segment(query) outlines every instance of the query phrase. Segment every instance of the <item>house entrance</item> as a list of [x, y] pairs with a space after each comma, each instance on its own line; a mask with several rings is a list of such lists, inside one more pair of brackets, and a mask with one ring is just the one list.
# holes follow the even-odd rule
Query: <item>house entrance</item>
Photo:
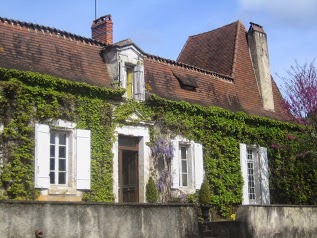
[[139, 185], [138, 178], [138, 166], [139, 144], [139, 138], [137, 137], [119, 136], [119, 148], [118, 152], [119, 158], [119, 202], [139, 202], [138, 189]]

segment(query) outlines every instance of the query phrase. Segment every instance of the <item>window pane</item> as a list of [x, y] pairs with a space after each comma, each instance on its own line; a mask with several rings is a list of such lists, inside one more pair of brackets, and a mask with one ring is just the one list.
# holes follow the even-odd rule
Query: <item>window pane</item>
[[139, 138], [135, 137], [119, 136], [119, 146], [135, 147], [137, 146], [139, 142]]
[[50, 175], [50, 184], [55, 184], [55, 173], [54, 172], [50, 172], [49, 177]]
[[66, 184], [66, 172], [59, 172], [58, 184]]
[[66, 171], [66, 160], [64, 159], [59, 159], [59, 171]]
[[62, 145], [66, 145], [66, 133], [59, 133], [59, 144]]
[[186, 160], [186, 156], [187, 148], [185, 147], [181, 147], [181, 158], [182, 160]]
[[187, 173], [187, 161], [186, 160], [182, 160], [182, 171], [183, 173]]
[[187, 174], [182, 174], [182, 186], [187, 186]]
[[50, 142], [51, 144], [55, 144], [55, 134], [56, 133], [52, 132], [50, 134]]
[[50, 157], [55, 157], [55, 145], [51, 145], [50, 148]]
[[50, 170], [53, 170], [54, 172], [55, 168], [55, 160], [56, 159], [52, 158], [50, 160]]
[[66, 158], [66, 147], [64, 146], [60, 146], [59, 149], [59, 158]]

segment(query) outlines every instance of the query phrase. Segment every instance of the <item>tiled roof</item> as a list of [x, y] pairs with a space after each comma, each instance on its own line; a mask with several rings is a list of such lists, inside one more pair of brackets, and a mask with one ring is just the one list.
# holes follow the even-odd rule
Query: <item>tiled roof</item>
[[[162, 97], [173, 100], [182, 100], [207, 106], [218, 106], [233, 111], [244, 111], [248, 113], [269, 117], [281, 120], [286, 120], [285, 112], [280, 105], [282, 101], [281, 95], [273, 80], [273, 90], [276, 112], [265, 111], [263, 108], [250, 57], [245, 28], [241, 22], [237, 21], [221, 28], [189, 38], [179, 58], [179, 62], [140, 52], [144, 55], [145, 77], [146, 87], [150, 92]], [[83, 82], [102, 87], [112, 87], [110, 77], [107, 70], [107, 66], [102, 57], [102, 50], [109, 47], [123, 47], [130, 44], [136, 45], [129, 39], [111, 45], [107, 45], [101, 42], [79, 36], [52, 28], [29, 23], [0, 18], [0, 67], [37, 72], [75, 81]], [[186, 57], [194, 61], [183, 62]]]
[[189, 37], [182, 50], [177, 60], [177, 61], [185, 63], [226, 75], [232, 76], [232, 74], [235, 50], [235, 42], [237, 31], [237, 27], [240, 22], [238, 21], [225, 26], [208, 32], [192, 36]]
[[32, 71], [76, 81], [85, 82], [94, 85], [111, 87], [106, 65], [104, 63], [100, 53], [105, 44], [101, 42], [62, 31], [56, 29], [35, 24], [0, 18], [0, 66], [5, 68]]
[[[149, 92], [164, 98], [178, 101], [182, 100], [206, 106], [210, 106], [210, 105], [222, 107], [232, 111], [242, 111], [243, 109], [241, 106], [236, 94], [235, 85], [232, 80], [228, 80], [216, 74], [209, 73], [208, 71], [205, 72], [185, 67], [184, 66], [173, 61], [165, 61], [155, 57], [147, 57], [144, 59], [145, 71], [145, 79], [146, 87]], [[193, 78], [195, 80], [197, 87], [195, 90], [188, 90], [180, 87], [180, 83], [175, 74]]]
[[[181, 62], [225, 75], [230, 75], [234, 84], [234, 92], [229, 94], [234, 95], [239, 103], [239, 109], [249, 113], [274, 118], [280, 120], [289, 120], [288, 114], [282, 107], [282, 96], [272, 79], [275, 112], [264, 110], [262, 100], [253, 67], [246, 35], [246, 30], [241, 21], [237, 21], [212, 31], [189, 37], [179, 56], [177, 62]], [[227, 93], [229, 89], [225, 88], [224, 91], [218, 91], [217, 93], [219, 96]], [[202, 97], [200, 100], [206, 105], [213, 105], [208, 103], [206, 98]], [[253, 23], [253, 27], [263, 31], [262, 27]], [[219, 106], [226, 108], [226, 104]]]

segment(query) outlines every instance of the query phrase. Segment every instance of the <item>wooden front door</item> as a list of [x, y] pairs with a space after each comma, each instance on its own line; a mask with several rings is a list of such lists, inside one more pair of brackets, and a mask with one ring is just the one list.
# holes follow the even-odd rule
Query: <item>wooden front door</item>
[[119, 156], [119, 202], [139, 202], [138, 189], [139, 184], [138, 181], [138, 143], [139, 139], [137, 137], [133, 137], [119, 136], [119, 152], [118, 150]]

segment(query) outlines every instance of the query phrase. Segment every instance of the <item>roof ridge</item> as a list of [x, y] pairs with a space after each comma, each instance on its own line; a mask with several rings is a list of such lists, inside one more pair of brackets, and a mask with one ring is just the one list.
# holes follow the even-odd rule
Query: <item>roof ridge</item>
[[234, 48], [233, 61], [232, 66], [231, 77], [234, 77], [236, 66], [236, 62], [238, 50], [239, 40], [240, 29], [241, 23], [243, 26], [243, 24], [239, 19], [237, 22], [236, 32], [235, 39], [236, 37], [235, 42]]
[[6, 23], [13, 24], [26, 27], [26, 28], [30, 28], [37, 29], [50, 32], [50, 33], [63, 35], [68, 37], [76, 39], [80, 41], [85, 41], [85, 42], [101, 46], [107, 46], [107, 44], [105, 43], [94, 39], [81, 36], [65, 31], [59, 30], [55, 28], [45, 26], [37, 24], [19, 21], [20, 20], [16, 20], [0, 17], [0, 22]]
[[153, 55], [146, 53], [145, 52], [145, 56], [152, 59], [166, 63], [173, 65], [179, 66], [184, 68], [204, 73], [218, 77], [233, 83], [234, 81], [234, 80], [231, 76], [225, 75], [211, 71], [205, 69], [199, 68], [195, 66], [187, 64], [173, 60], [165, 58], [163, 58], [159, 56]]
[[210, 33], [217, 30], [224, 28], [237, 23], [241, 21], [239, 20], [236, 21], [223, 26], [217, 28], [209, 31], [205, 32], [190, 36], [188, 37], [191, 38], [197, 37], [199, 36]]

